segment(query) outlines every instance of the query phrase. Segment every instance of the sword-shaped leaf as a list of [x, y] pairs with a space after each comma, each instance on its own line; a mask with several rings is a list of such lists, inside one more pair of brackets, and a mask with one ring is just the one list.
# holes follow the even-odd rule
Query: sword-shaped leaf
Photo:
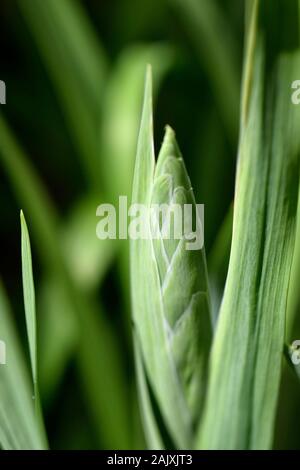
[[[231, 449], [267, 449], [271, 447], [281, 371], [282, 355], [284, 347], [285, 316], [291, 265], [294, 247], [299, 173], [299, 109], [290, 102], [290, 85], [300, 66], [299, 56], [295, 53], [280, 53], [275, 68], [270, 69], [270, 56], [266, 58], [267, 40], [256, 28], [257, 9], [267, 4], [254, 1], [252, 25], [249, 31], [249, 49], [245, 77], [239, 154], [234, 211], [233, 236], [229, 270], [210, 361], [210, 377], [204, 417], [200, 430], [199, 447], [204, 448]], [[268, 80], [266, 80], [266, 59], [268, 63]]]

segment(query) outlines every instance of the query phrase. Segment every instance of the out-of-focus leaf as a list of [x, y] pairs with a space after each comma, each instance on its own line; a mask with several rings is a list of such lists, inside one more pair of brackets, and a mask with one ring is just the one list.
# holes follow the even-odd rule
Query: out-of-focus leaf
[[199, 52], [200, 59], [210, 80], [215, 99], [216, 104], [219, 108], [230, 139], [235, 144], [237, 134], [238, 122], [239, 99], [240, 83], [238, 69], [238, 63], [237, 44], [227, 20], [224, 15], [216, 0], [170, 0], [178, 10], [186, 24], [187, 30], [194, 42]]
[[143, 363], [143, 359], [142, 352], [140, 349], [139, 343], [136, 340], [135, 345], [135, 352], [136, 368], [137, 380], [140, 404], [141, 414], [142, 417], [144, 430], [146, 437], [147, 444], [149, 449], [157, 450], [164, 449], [163, 439], [160, 433], [159, 426], [156, 419], [152, 404], [147, 381], [145, 368]]
[[[87, 292], [94, 291], [100, 283], [112, 261], [118, 246], [117, 240], [98, 240], [95, 232], [97, 221], [95, 212], [97, 207], [102, 201], [94, 196], [87, 196], [74, 205], [70, 214], [61, 229], [60, 242], [66, 265], [76, 284], [79, 288]], [[64, 371], [64, 365], [68, 362], [78, 345], [79, 338], [78, 323], [73, 314], [68, 297], [68, 293], [53, 276], [44, 280], [40, 297], [41, 305], [41, 310], [43, 317], [41, 323], [41, 385], [45, 399], [49, 401], [61, 379]]]
[[[299, 153], [300, 147], [298, 121], [299, 109], [291, 104], [290, 93], [290, 84], [299, 66], [299, 55], [292, 53], [279, 54], [275, 69], [269, 70], [266, 81], [265, 42], [261, 32], [256, 39], [257, 7], [266, 6], [264, 2], [253, 2], [252, 26], [249, 30], [247, 61], [245, 65], [242, 119], [234, 211], [233, 236], [228, 275], [210, 361], [210, 378], [204, 416], [200, 430], [199, 447], [207, 449], [269, 449], [272, 443], [275, 415], [280, 381], [284, 336], [287, 296], [295, 237], [298, 184]], [[272, 2], [267, 4], [272, 9]]]
[[36, 239], [36, 247], [40, 254], [41, 259], [46, 269], [57, 271], [61, 263], [59, 253], [57, 249], [56, 230], [56, 226], [58, 226], [58, 218], [56, 213], [41, 182], [29, 160], [17, 143], [4, 117], [0, 115], [0, 161], [10, 180], [21, 205], [31, 217], [33, 233]]
[[[3, 166], [8, 175], [20, 203], [30, 218], [32, 226], [32, 232], [35, 238], [36, 246], [37, 251], [44, 266], [45, 271], [55, 278], [64, 290], [68, 300], [69, 308], [72, 311], [75, 324], [77, 323], [77, 319], [74, 315], [74, 310], [65, 287], [63, 263], [61, 254], [59, 249], [58, 228], [59, 224], [58, 217], [44, 188], [29, 160], [17, 143], [5, 120], [0, 115], [0, 159]], [[52, 359], [58, 359], [61, 363], [56, 365], [59, 368], [65, 368], [65, 356], [57, 356], [61, 349], [57, 347], [56, 354]], [[55, 342], [55, 336], [52, 335], [52, 330], [49, 328], [47, 335], [49, 341]], [[45, 351], [43, 342], [41, 349], [41, 363], [43, 364], [43, 355]], [[68, 337], [68, 331], [64, 329], [60, 329], [61, 335]], [[43, 376], [48, 373], [45, 370], [42, 374], [42, 391], [44, 391], [43, 382], [44, 384]], [[62, 316], [66, 310], [60, 311]], [[43, 325], [41, 329], [43, 332]], [[57, 326], [56, 329], [61, 328]]]
[[291, 345], [287, 346], [285, 346], [285, 355], [288, 363], [300, 381], [300, 340], [295, 340]]
[[96, 236], [96, 227], [97, 223], [96, 212], [97, 207], [104, 202], [94, 196], [85, 196], [78, 203], [74, 205], [70, 214], [62, 228], [62, 248], [70, 271], [77, 284], [87, 291], [95, 289], [98, 286], [110, 265], [113, 259], [118, 246], [118, 241], [109, 239], [99, 240]]
[[[296, 239], [295, 251], [294, 253], [291, 274], [291, 278], [289, 290], [287, 312], [286, 338], [288, 342], [290, 342], [296, 339], [300, 338], [300, 295], [299, 290], [300, 268], [300, 210], [298, 210], [297, 222]], [[300, 208], [300, 193], [299, 191], [298, 206]], [[300, 121], [299, 124], [300, 127]]]
[[38, 293], [37, 302], [40, 320], [39, 322], [38, 339], [40, 355], [39, 366], [39, 380], [41, 393], [43, 401], [47, 406], [53, 398], [64, 375], [66, 365], [70, 362], [79, 344], [79, 326], [64, 286], [60, 284], [54, 276], [49, 276], [44, 279], [41, 284]]
[[46, 0], [42, 1], [36, 0], [18, 0], [21, 10], [31, 30], [46, 66], [56, 88], [75, 147], [78, 151], [88, 178], [95, 188], [99, 187], [100, 172], [97, 145], [97, 128], [100, 117], [101, 104], [106, 66], [106, 60], [100, 43], [86, 15], [79, 2], [67, 0]]
[[12, 315], [1, 284], [0, 285], [0, 336], [1, 340], [5, 346], [6, 354], [6, 364], [0, 364], [0, 449], [12, 450], [23, 449], [45, 449], [45, 444], [44, 437], [39, 426], [38, 420], [36, 418], [34, 406], [32, 398], [32, 386], [24, 360], [23, 353], [20, 348], [19, 340], [15, 331], [12, 319]]
[[232, 232], [233, 207], [231, 205], [217, 236], [208, 258], [208, 263], [210, 278], [210, 283], [212, 302], [212, 313], [214, 326], [216, 324], [219, 310], [223, 294], [229, 262]]
[[226, 138], [226, 134], [220, 118], [215, 107], [209, 106], [209, 110], [203, 110], [206, 117], [201, 119], [194, 131], [195, 137], [195, 141], [190, 168], [191, 178], [195, 195], [197, 201], [205, 202], [205, 233], [207, 252], [211, 250], [213, 242], [218, 234], [216, 228], [222, 224], [227, 210], [232, 198], [230, 191], [225, 192], [224, 188], [228, 183], [232, 181], [232, 175], [235, 169], [235, 157], [236, 151], [231, 151]]
[[[55, 277], [57, 282], [65, 289], [66, 296], [80, 332], [80, 346], [76, 352], [82, 384], [89, 399], [87, 403], [94, 421], [101, 445], [107, 448], [126, 448], [128, 444], [128, 410], [126, 394], [127, 386], [122, 365], [123, 361], [118, 342], [114, 335], [112, 330], [101, 309], [101, 305], [95, 308], [92, 301], [86, 297], [74, 281], [67, 269], [63, 254], [61, 254], [58, 225], [58, 218], [54, 209], [47, 196], [39, 179], [24, 153], [16, 142], [3, 117], [0, 116], [0, 160], [9, 177], [14, 190], [31, 221], [33, 235], [35, 238], [37, 250], [48, 274]], [[110, 405], [113, 396], [114, 408]]]
[[111, 74], [106, 93], [103, 108], [103, 116], [101, 135], [102, 171], [107, 189], [106, 193], [116, 201], [119, 195], [131, 196], [131, 190], [137, 139], [139, 127], [139, 112], [142, 102], [144, 82], [144, 73], [147, 63], [151, 64], [157, 78], [155, 92], [157, 92], [162, 79], [172, 64], [174, 53], [170, 45], [160, 44], [153, 45], [136, 45], [126, 49], [121, 53]]

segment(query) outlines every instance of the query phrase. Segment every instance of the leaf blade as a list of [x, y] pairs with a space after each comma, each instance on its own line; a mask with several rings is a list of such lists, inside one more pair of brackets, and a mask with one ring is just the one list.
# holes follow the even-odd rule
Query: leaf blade
[[[256, 46], [250, 48], [248, 60], [253, 61], [248, 68], [251, 72], [249, 93], [248, 87], [244, 92], [249, 94], [249, 106], [242, 123], [236, 186], [232, 248], [226, 285], [210, 361], [211, 373], [204, 419], [201, 425], [198, 442], [199, 448], [226, 449], [269, 449], [272, 444], [275, 414], [279, 388], [284, 337], [286, 305], [292, 257], [294, 247], [297, 203], [299, 156], [299, 138], [297, 128], [299, 110], [290, 104], [289, 87], [293, 75], [299, 67], [299, 57], [296, 53], [280, 54], [269, 89], [265, 89], [265, 66], [264, 57], [266, 49], [261, 32], [257, 37]], [[223, 418], [216, 427], [216, 421], [221, 414]]]
[[31, 365], [34, 387], [37, 388], [37, 345], [36, 322], [35, 292], [33, 279], [32, 262], [31, 249], [28, 230], [23, 211], [20, 212], [21, 229], [21, 242], [22, 264], [22, 268], [23, 290], [25, 313], [28, 338], [30, 353]]
[[24, 303], [26, 323], [30, 354], [32, 377], [33, 379], [35, 411], [36, 419], [45, 443], [46, 448], [47, 446], [47, 441], [41, 406], [38, 379], [38, 370], [37, 347], [37, 337], [35, 295], [35, 291], [33, 277], [32, 261], [30, 241], [27, 225], [23, 212], [22, 210], [20, 214], [21, 228], [21, 246], [22, 268], [23, 290]]

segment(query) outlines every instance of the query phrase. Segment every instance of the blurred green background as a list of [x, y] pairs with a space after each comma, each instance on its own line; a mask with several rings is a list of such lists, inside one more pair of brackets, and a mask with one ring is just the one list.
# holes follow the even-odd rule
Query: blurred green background
[[[219, 304], [227, 266], [239, 120], [239, 102], [244, 36], [244, 3], [239, 0], [85, 0], [2, 0], [1, 5], [1, 56], [0, 79], [6, 82], [7, 104], [0, 108], [0, 148], [1, 278], [7, 291], [21, 333], [24, 338], [24, 325], [21, 280], [19, 209], [24, 209], [31, 236], [37, 300], [41, 392], [51, 448], [141, 448], [145, 446], [139, 415], [131, 341], [130, 290], [128, 267], [128, 246], [126, 242], [100, 241], [96, 238], [96, 207], [103, 202], [116, 202], [119, 195], [130, 195], [146, 64], [151, 63], [153, 67], [155, 102], [154, 116], [156, 148], [160, 145], [165, 124], [170, 124], [175, 130], [192, 182], [198, 203], [205, 203], [205, 238], [215, 308]], [[281, 431], [277, 446], [299, 445], [299, 436], [281, 440]], [[280, 422], [280, 430], [284, 429], [285, 416]]]

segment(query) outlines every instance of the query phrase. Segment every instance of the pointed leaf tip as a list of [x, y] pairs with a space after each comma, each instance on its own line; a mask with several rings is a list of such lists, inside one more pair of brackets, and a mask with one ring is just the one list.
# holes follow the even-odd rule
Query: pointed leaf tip
[[147, 66], [145, 81], [145, 87], [141, 123], [139, 133], [134, 175], [132, 198], [132, 203], [145, 203], [149, 198], [149, 192], [153, 179], [155, 160], [153, 136], [153, 122], [152, 99], [152, 71], [151, 66]]

